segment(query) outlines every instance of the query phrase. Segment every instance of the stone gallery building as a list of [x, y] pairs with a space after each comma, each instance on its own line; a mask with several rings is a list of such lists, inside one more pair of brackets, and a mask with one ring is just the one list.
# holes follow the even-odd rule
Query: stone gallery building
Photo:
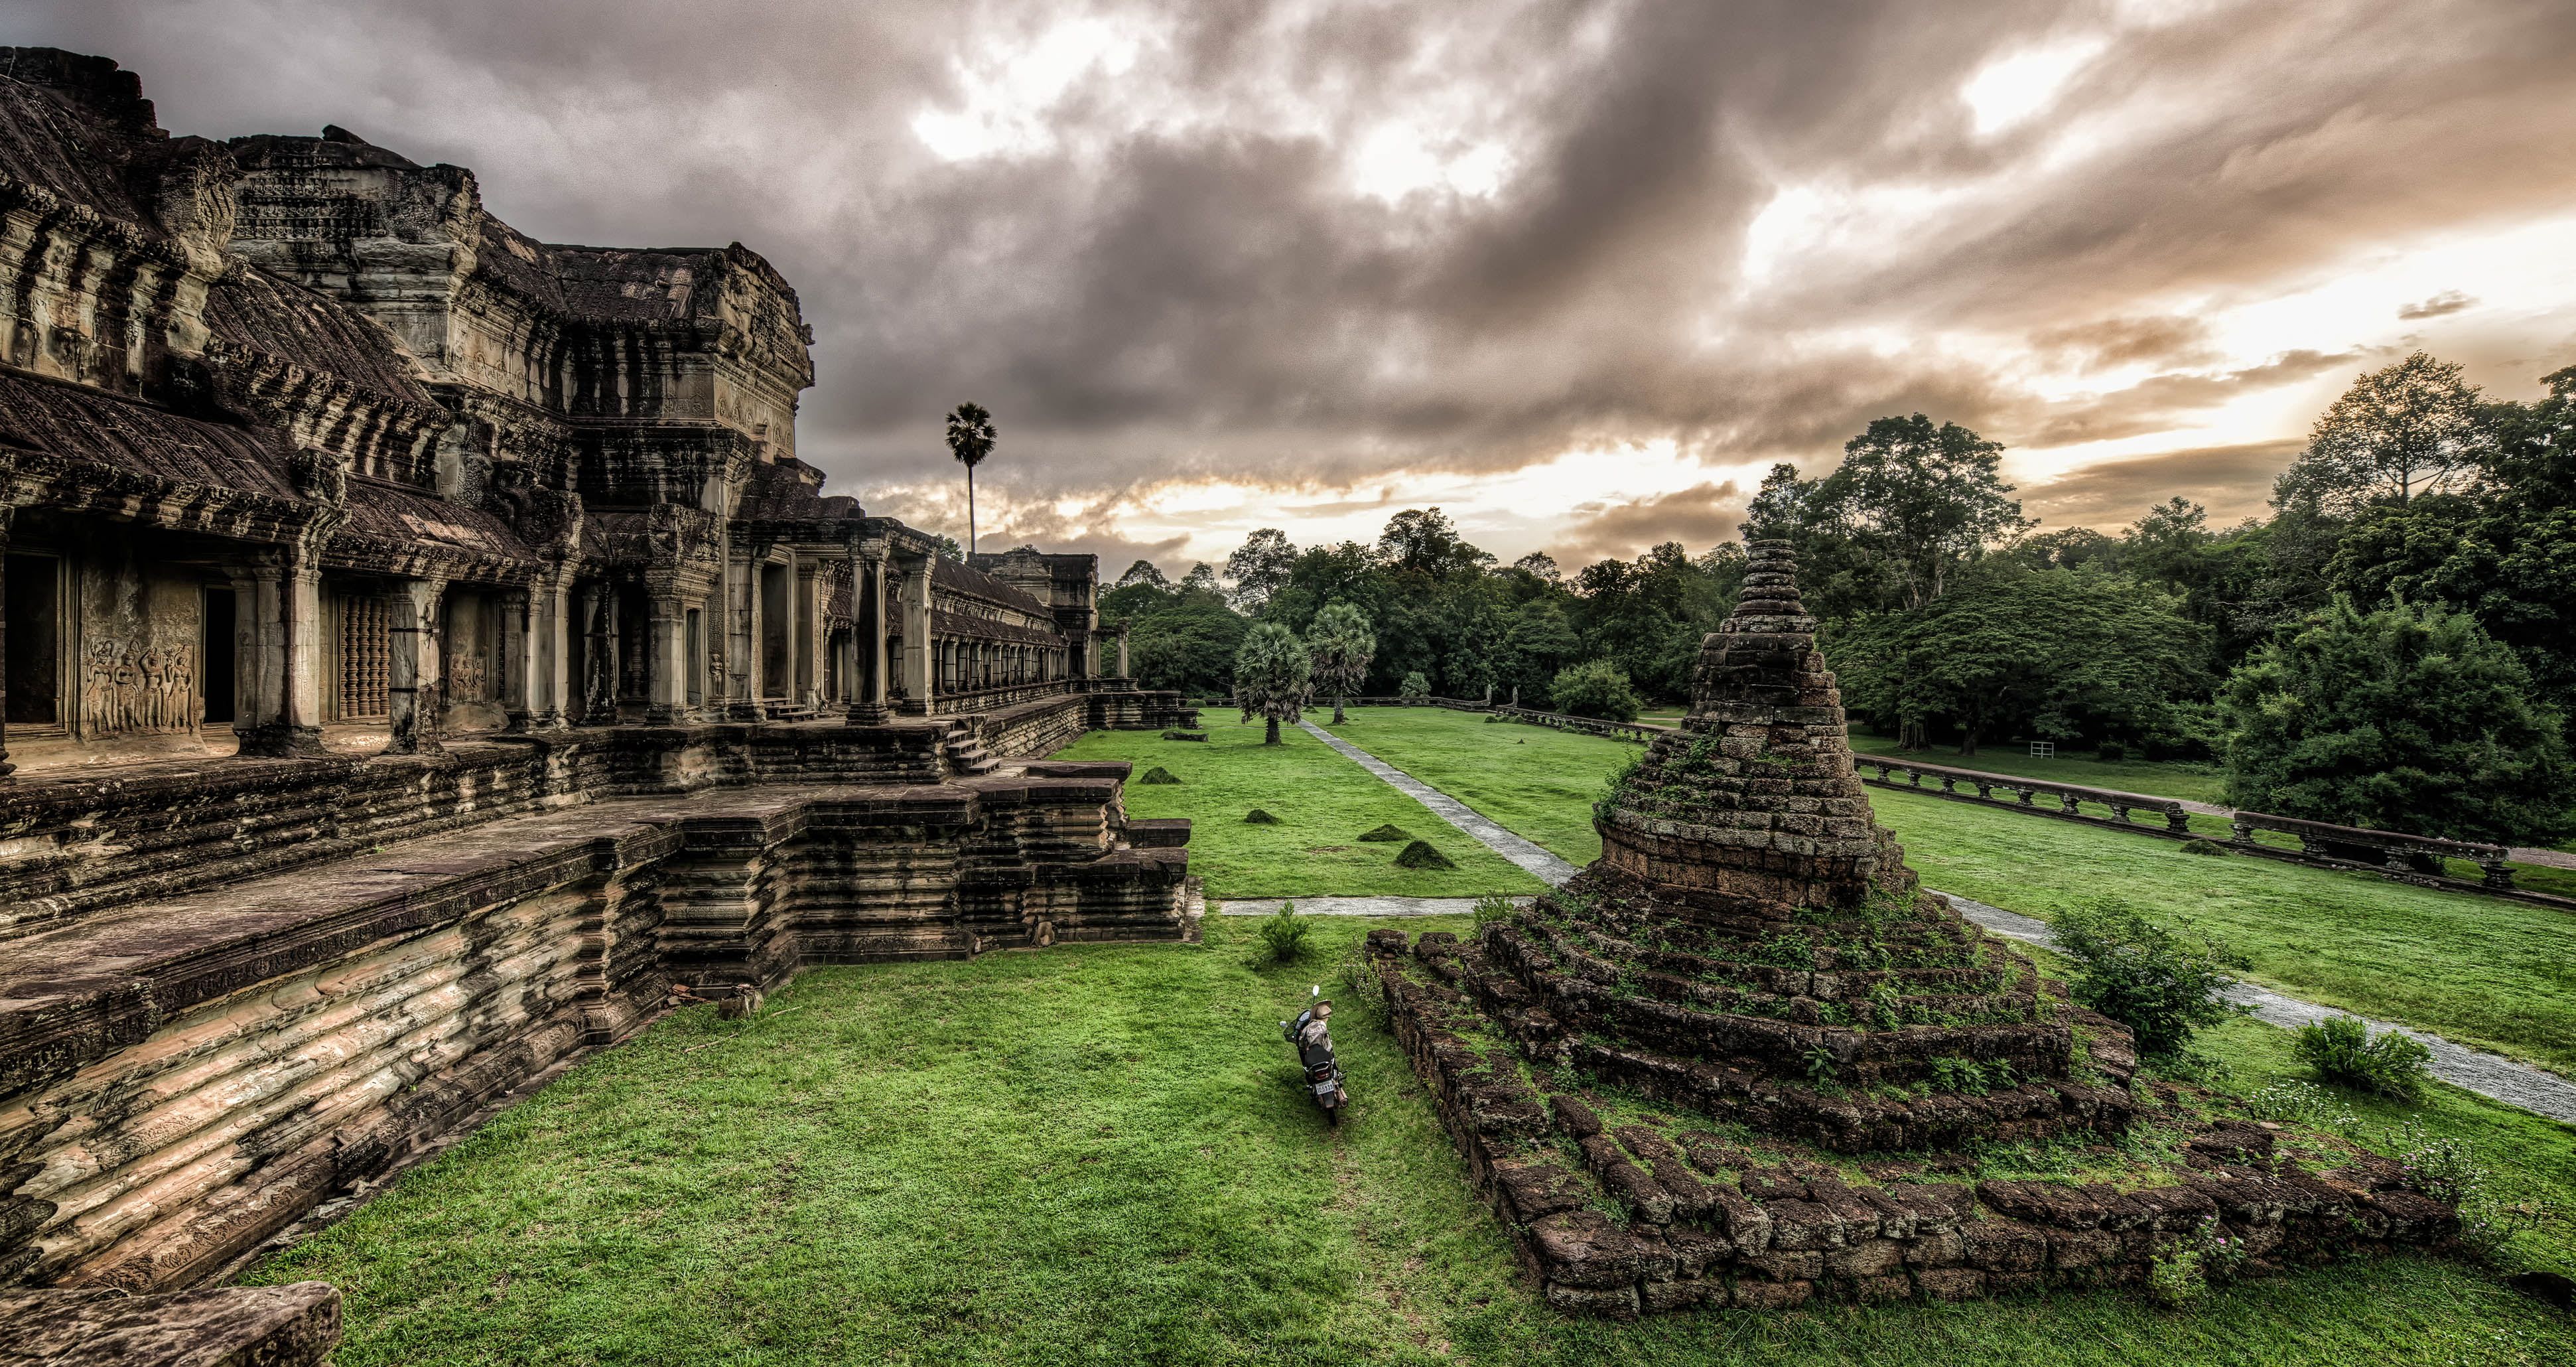
[[1087, 729], [1180, 722], [1178, 698], [1134, 690], [1097, 629], [1095, 558], [1021, 550], [959, 562], [931, 535], [832, 495], [795, 448], [811, 335], [789, 283], [749, 248], [626, 249], [537, 243], [486, 209], [470, 170], [418, 163], [343, 131], [214, 141], [164, 133], [135, 76], [98, 57], [0, 48], [0, 650], [0, 1284], [163, 1290], [200, 1283], [291, 1222], [583, 1049], [617, 1038], [683, 988], [710, 997], [775, 983], [799, 966], [1102, 938], [1182, 938], [1196, 922], [1181, 823], [1129, 822], [1120, 799], [1125, 766], [1030, 762]]

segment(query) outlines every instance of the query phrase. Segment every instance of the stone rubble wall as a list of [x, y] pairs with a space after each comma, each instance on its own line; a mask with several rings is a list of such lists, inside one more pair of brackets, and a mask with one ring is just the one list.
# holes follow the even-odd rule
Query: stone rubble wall
[[1857, 1183], [1835, 1168], [1796, 1160], [1767, 1168], [1714, 1134], [1608, 1125], [1576, 1094], [1539, 1095], [1507, 1052], [1485, 1054], [1439, 1020], [1471, 1005], [1455, 986], [1408, 969], [1403, 931], [1371, 931], [1368, 966], [1394, 1031], [1477, 1185], [1506, 1224], [1522, 1264], [1551, 1306], [1619, 1318], [1700, 1307], [1793, 1308], [1811, 1301], [1954, 1300], [2047, 1288], [2136, 1285], [2156, 1262], [2210, 1234], [2241, 1241], [2250, 1276], [2402, 1246], [2442, 1247], [2458, 1234], [2452, 1208], [2405, 1188], [2398, 1165], [2373, 1158], [2314, 1177], [2273, 1161], [2270, 1130], [2216, 1126], [2188, 1143], [2188, 1169], [2174, 1186], [2126, 1192], [2106, 1185], [1944, 1180], [1920, 1162], [1862, 1165], [1877, 1180]]

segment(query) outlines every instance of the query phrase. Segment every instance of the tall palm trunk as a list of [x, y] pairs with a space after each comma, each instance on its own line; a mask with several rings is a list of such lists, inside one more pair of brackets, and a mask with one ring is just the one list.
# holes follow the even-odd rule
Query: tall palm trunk
[[1339, 726], [1346, 723], [1346, 717], [1344, 707], [1345, 698], [1336, 693], [1334, 700], [1333, 724]]
[[1266, 724], [1265, 745], [1276, 745], [1280, 743], [1280, 723], [1276, 715], [1266, 717]]
[[975, 553], [977, 536], [976, 529], [973, 466], [967, 466], [969, 494], [970, 534], [968, 550], [970, 558]]

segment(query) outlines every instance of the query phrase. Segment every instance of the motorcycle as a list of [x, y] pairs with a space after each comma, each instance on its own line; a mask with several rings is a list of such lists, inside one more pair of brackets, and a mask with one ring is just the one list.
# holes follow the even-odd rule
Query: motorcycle
[[1341, 1112], [1349, 1103], [1349, 1095], [1333, 1049], [1326, 1018], [1330, 1015], [1330, 1002], [1320, 998], [1320, 985], [1310, 988], [1311, 1005], [1293, 1021], [1280, 1021], [1284, 1038], [1298, 1049], [1305, 1084], [1312, 1100], [1322, 1110], [1328, 1127], [1338, 1127]]

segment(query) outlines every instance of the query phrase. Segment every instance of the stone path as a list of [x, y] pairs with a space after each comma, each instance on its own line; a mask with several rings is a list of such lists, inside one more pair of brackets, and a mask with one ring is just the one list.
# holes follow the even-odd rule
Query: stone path
[[[2431, 1074], [2462, 1088], [2563, 1123], [2576, 1124], [2576, 1083], [2535, 1067], [2465, 1047], [2429, 1033], [2364, 1018], [2372, 1035], [2395, 1029], [2425, 1044], [2432, 1052]], [[1556, 887], [1578, 872], [1574, 866], [1310, 722], [1300, 722], [1303, 728], [1499, 854]], [[1300, 898], [1299, 910], [1318, 914], [1419, 916], [1468, 913], [1474, 906], [1472, 898]], [[2268, 1024], [2293, 1029], [2342, 1012], [2242, 982], [2227, 994]], [[2008, 938], [2051, 947], [2054, 938], [2045, 922], [1956, 895], [1936, 892], [1970, 921]], [[1264, 915], [1274, 911], [1278, 900], [1223, 903], [1222, 915]], [[2527, 853], [2558, 855], [2550, 851], [2516, 851], [2516, 859]]]
[[1412, 797], [1456, 828], [1552, 887], [1562, 885], [1578, 872], [1577, 868], [1549, 851], [1509, 831], [1442, 792], [1419, 781], [1309, 721], [1299, 721], [1298, 726], [1392, 786]]
[[[2394, 1030], [2420, 1041], [2432, 1051], [2431, 1074], [2447, 1082], [2554, 1120], [2576, 1124], [2576, 1084], [2549, 1072], [2488, 1053], [2469, 1049], [2436, 1035], [2364, 1017], [2372, 1035]], [[2294, 1029], [2343, 1012], [2241, 982], [2227, 993], [2230, 999], [2251, 1009], [2252, 1016], [2274, 1026]], [[2051, 947], [2055, 937], [2045, 922], [1957, 895], [1937, 892], [1967, 919], [2000, 936]]]

